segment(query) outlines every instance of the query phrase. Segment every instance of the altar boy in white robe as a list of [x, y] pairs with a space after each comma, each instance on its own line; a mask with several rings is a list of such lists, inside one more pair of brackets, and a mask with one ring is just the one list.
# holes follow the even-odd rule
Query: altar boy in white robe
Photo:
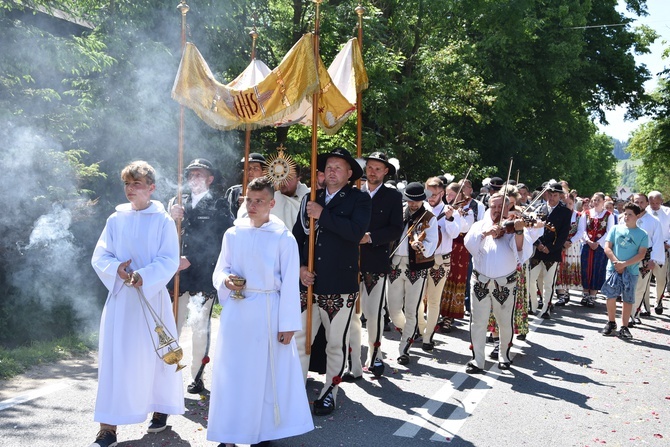
[[[246, 201], [248, 217], [237, 219], [232, 227], [224, 234], [221, 251], [213, 276], [214, 285], [217, 290], [222, 309], [214, 363], [207, 440], [220, 442], [219, 447], [247, 444], [254, 446], [267, 446], [271, 440], [295, 436], [314, 429], [302, 375], [300, 360], [293, 335], [302, 328], [300, 305], [299, 278], [300, 263], [297, 242], [282, 221], [269, 213], [275, 203], [273, 198], [274, 188], [271, 181], [263, 177], [252, 180], [248, 186]], [[237, 285], [232, 281], [240, 277], [246, 279], [246, 285]]]
[[[111, 447], [117, 444], [116, 425], [140, 423], [147, 418], [147, 414], [154, 412], [148, 432], [158, 432], [167, 428], [167, 414], [184, 414], [184, 404], [182, 374], [159, 358], [155, 351], [158, 340], [154, 329], [156, 322], [151, 319], [147, 322], [147, 314], [140, 298], [140, 292], [161, 319], [165, 331], [176, 336], [177, 330], [166, 285], [178, 269], [179, 261], [179, 249], [177, 232], [174, 222], [161, 203], [149, 199], [155, 190], [155, 170], [145, 161], [136, 161], [125, 167], [121, 174], [128, 203], [119, 205], [108, 219], [96, 246], [92, 258], [92, 266], [109, 292], [101, 318], [99, 342], [98, 390], [93, 420], [100, 423], [100, 432], [91, 447]], [[157, 352], [162, 356], [168, 351], [165, 347]]]

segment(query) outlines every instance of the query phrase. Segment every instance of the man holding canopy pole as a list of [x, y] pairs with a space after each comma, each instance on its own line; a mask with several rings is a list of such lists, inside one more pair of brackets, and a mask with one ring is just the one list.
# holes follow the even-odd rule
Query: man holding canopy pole
[[[329, 415], [335, 408], [338, 386], [342, 379], [347, 358], [349, 328], [359, 289], [358, 277], [359, 243], [367, 230], [371, 215], [371, 201], [369, 195], [352, 187], [351, 183], [363, 175], [362, 168], [345, 148], [336, 148], [332, 152], [319, 155], [317, 159], [318, 170], [325, 173], [326, 188], [317, 192], [315, 201], [309, 201], [306, 206], [307, 216], [317, 220], [316, 238], [314, 250], [314, 272], [308, 270], [308, 238], [299, 219], [294, 226], [293, 232], [301, 251], [300, 283], [305, 287], [313, 286], [314, 293], [311, 320], [311, 345], [320, 324], [324, 325], [327, 340], [326, 351], [327, 360], [325, 385], [319, 397], [314, 403], [314, 413], [318, 415]], [[304, 375], [306, 379], [309, 358], [305, 343], [298, 343]], [[303, 330], [307, 329], [307, 312], [303, 312]]]

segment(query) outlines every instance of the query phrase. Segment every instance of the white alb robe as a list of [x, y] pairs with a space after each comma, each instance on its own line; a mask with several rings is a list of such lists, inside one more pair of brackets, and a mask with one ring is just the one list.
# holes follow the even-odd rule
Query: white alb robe
[[[213, 277], [222, 309], [213, 367], [207, 439], [224, 443], [251, 444], [298, 435], [314, 429], [294, 337], [288, 346], [278, 342], [278, 332], [302, 330], [299, 291], [299, 274], [300, 264], [297, 243], [282, 221], [271, 215], [269, 222], [258, 228], [254, 227], [248, 218], [237, 219], [234, 226], [227, 230], [223, 238], [222, 248]], [[230, 297], [231, 291], [224, 286], [225, 278], [232, 274], [247, 278], [246, 286], [242, 292], [245, 298], [237, 300]]]
[[[134, 211], [129, 203], [116, 206], [116, 212], [109, 217], [95, 248], [92, 258], [92, 265], [109, 292], [102, 314], [99, 339], [98, 390], [94, 418], [96, 422], [114, 425], [139, 423], [145, 421], [149, 413], [184, 414], [184, 404], [182, 374], [175, 372], [176, 367], [165, 363], [155, 352], [154, 343], [158, 344], [154, 321], [148, 313], [145, 317], [137, 290], [124, 285], [117, 272], [120, 263], [132, 260], [130, 268], [141, 275], [143, 283], [142, 289], [146, 298], [163, 321], [167, 330], [176, 337], [177, 332], [171, 304], [166, 285], [178, 269], [179, 261], [179, 247], [175, 224], [160, 202], [153, 201], [146, 210]], [[168, 351], [163, 349], [161, 355]]]

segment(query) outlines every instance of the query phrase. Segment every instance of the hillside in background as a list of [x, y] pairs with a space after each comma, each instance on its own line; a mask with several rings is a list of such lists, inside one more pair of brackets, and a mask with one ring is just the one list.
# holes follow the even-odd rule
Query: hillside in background
[[614, 146], [613, 154], [617, 160], [626, 160], [630, 158], [630, 154], [626, 150], [629, 141], [623, 142], [617, 139], [612, 138], [612, 142]]

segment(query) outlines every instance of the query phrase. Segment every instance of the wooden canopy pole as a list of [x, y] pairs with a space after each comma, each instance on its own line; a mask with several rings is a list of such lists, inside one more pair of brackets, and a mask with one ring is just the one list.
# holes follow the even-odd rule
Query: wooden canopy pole
[[[356, 99], [357, 117], [357, 157], [359, 160], [362, 156], [362, 92], [357, 91]], [[363, 25], [362, 18], [365, 11], [360, 2], [355, 9], [355, 11], [358, 16], [358, 34], [357, 38], [359, 47], [362, 54], [363, 48], [363, 31], [362, 27]], [[361, 300], [357, 298], [355, 311], [357, 314], [361, 313]], [[361, 180], [357, 179], [357, 186], [360, 191], [361, 188]], [[360, 245], [359, 247], [359, 284], [360, 282]]]
[[[246, 196], [246, 192], [248, 181], [249, 156], [250, 152], [250, 142], [251, 130], [249, 126], [247, 125], [245, 133], [245, 145], [244, 166], [242, 186], [242, 196]], [[255, 60], [256, 47], [256, 43], [258, 34], [255, 28], [250, 33], [252, 40], [251, 61]]]
[[[184, 140], [184, 121], [185, 109], [183, 105], [180, 105], [180, 115], [178, 139], [178, 163], [176, 203], [182, 207], [182, 180], [184, 167], [183, 166]], [[190, 9], [185, 0], [181, 0], [177, 8], [181, 14], [181, 49], [183, 53], [186, 43], [186, 15]], [[173, 314], [176, 322], [178, 318], [179, 298], [179, 289], [179, 271], [174, 275], [173, 304]], [[179, 242], [181, 256], [181, 219], [177, 219], [176, 225]]]
[[[312, 135], [311, 158], [311, 182], [310, 201], [316, 201], [317, 180], [318, 124], [318, 116], [320, 87], [320, 83], [312, 97]], [[311, 338], [313, 289], [313, 285], [309, 285], [307, 289], [307, 309], [305, 333], [306, 333], [306, 353], [311, 355]], [[318, 74], [319, 46], [320, 18], [320, 6], [323, 0], [312, 0], [316, 5], [315, 22], [313, 39], [314, 53], [314, 60]], [[315, 219], [310, 217], [309, 226], [310, 230], [309, 234], [308, 271], [314, 273], [315, 225]]]

